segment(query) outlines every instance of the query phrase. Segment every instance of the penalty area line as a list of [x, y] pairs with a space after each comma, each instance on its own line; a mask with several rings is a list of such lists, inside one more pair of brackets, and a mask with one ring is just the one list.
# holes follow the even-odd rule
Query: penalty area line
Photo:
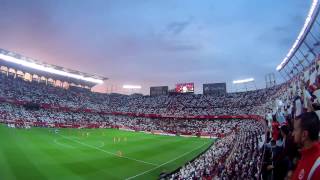
[[142, 160], [137, 159], [124, 156], [119, 156], [119, 155], [105, 150], [98, 147], [87, 144], [74, 139], [68, 137], [63, 135], [57, 134], [60, 136], [71, 141], [75, 142], [84, 146], [90, 147], [90, 148], [98, 150], [107, 154], [113, 155], [117, 157], [126, 159], [142, 163], [154, 166], [158, 166], [158, 164], [153, 163], [144, 161]]
[[192, 149], [192, 150], [185, 153], [175, 158], [160, 165], [148, 170], [134, 176], [129, 177], [124, 180], [128, 180], [133, 179], [135, 178], [150, 172], [159, 168], [165, 165], [177, 160], [178, 159], [179, 159], [188, 154], [189, 154], [194, 151], [199, 149], [208, 144], [210, 143], [206, 143], [196, 148]]

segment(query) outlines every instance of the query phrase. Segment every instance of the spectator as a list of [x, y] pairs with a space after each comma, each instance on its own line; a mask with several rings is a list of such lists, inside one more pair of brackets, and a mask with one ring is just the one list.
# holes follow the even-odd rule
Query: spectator
[[297, 166], [292, 175], [293, 180], [320, 180], [320, 144], [318, 140], [319, 136], [319, 132], [320, 126], [319, 118], [315, 112], [308, 112], [302, 114], [295, 119], [294, 124], [294, 128], [293, 132], [294, 140], [301, 148], [301, 158], [298, 162]]

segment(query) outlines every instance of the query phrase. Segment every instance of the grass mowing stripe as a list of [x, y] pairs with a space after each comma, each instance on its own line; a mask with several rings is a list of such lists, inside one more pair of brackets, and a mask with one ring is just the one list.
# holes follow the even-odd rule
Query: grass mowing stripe
[[[18, 133], [13, 135], [11, 139], [14, 150], [9, 146], [9, 148], [4, 148], [5, 156], [6, 156], [9, 163], [8, 165], [11, 169], [14, 174], [16, 179], [47, 179], [47, 176], [42, 172], [41, 167], [37, 162], [33, 161], [34, 160], [34, 156], [32, 156], [29, 150], [31, 150], [30, 147], [34, 145], [33, 142], [24, 140], [25, 137], [23, 133]], [[31, 151], [32, 153], [37, 154], [37, 150], [35, 149], [31, 149], [36, 151]], [[28, 149], [27, 151], [25, 150]]]
[[133, 179], [140, 176], [150, 172], [161, 167], [174, 161], [181, 158], [186, 155], [191, 153], [192, 152], [197, 150], [210, 143], [206, 143], [196, 148], [194, 148], [194, 149], [179, 156], [175, 158], [160, 165], [148, 170], [134, 176], [127, 178], [125, 179], [128, 180]]
[[60, 136], [71, 141], [78, 143], [84, 146], [90, 147], [90, 148], [98, 150], [108, 154], [113, 155], [120, 158], [123, 158], [131, 160], [142, 163], [151, 165], [155, 166], [159, 166], [158, 165], [154, 163], [148, 162], [141, 160], [139, 160], [137, 159], [124, 156], [120, 156], [116, 154], [105, 150], [97, 147], [95, 146], [90, 145], [76, 140], [63, 135], [58, 134], [60, 135], [58, 136]]
[[[80, 180], [84, 179], [77, 174], [64, 167], [62, 161], [57, 160], [55, 155], [49, 154], [48, 153], [49, 150], [60, 148], [60, 145], [54, 144], [56, 143], [51, 143], [55, 137], [47, 133], [43, 133], [43, 131], [34, 131], [31, 133], [27, 131], [22, 131], [16, 134], [22, 133], [19, 138], [22, 143], [27, 142], [24, 146], [27, 150], [29, 157], [32, 157], [43, 174], [46, 176], [46, 180], [53, 180], [57, 179], [64, 180]], [[57, 154], [61, 156], [65, 155], [66, 149], [67, 148], [63, 147]], [[33, 178], [33, 180], [37, 180], [37, 178]], [[75, 144], [79, 146], [81, 145]]]
[[[4, 152], [8, 145], [8, 143], [2, 143], [5, 142], [1, 138], [0, 145], [0, 168], [0, 179], [16, 179], [15, 173], [14, 173], [10, 167], [11, 166], [8, 166], [10, 162], [8, 160], [8, 155], [4, 154], [6, 153]], [[4, 137], [7, 139], [12, 139], [11, 136], [7, 136], [3, 136], [3, 134], [0, 130], [0, 136], [3, 138]]]

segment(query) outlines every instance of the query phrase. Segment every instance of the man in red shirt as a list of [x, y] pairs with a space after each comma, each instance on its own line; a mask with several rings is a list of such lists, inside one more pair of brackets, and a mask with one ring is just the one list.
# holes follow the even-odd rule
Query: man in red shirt
[[297, 166], [292, 175], [292, 180], [320, 180], [320, 144], [318, 140], [319, 137], [320, 123], [318, 115], [314, 112], [306, 112], [297, 117], [294, 121], [294, 127], [293, 132], [294, 140], [297, 145], [301, 147], [301, 159], [298, 161]]
[[279, 123], [276, 119], [276, 117], [277, 116], [273, 115], [272, 126], [272, 138], [275, 142], [276, 141], [279, 139], [280, 132], [279, 128], [280, 124]]

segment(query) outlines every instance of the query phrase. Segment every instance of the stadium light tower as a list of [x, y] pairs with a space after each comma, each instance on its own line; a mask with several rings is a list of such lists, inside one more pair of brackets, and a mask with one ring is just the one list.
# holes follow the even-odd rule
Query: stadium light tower
[[247, 86], [249, 83], [254, 83], [255, 89], [257, 89], [255, 83], [255, 79], [253, 78], [246, 78], [248, 79], [235, 80], [234, 79], [233, 84], [237, 84], [235, 85], [239, 84], [239, 85], [243, 84], [245, 87], [246, 91], [248, 91]]
[[265, 75], [266, 88], [269, 88], [275, 86], [276, 84], [275, 74], [273, 73], [269, 73]]

